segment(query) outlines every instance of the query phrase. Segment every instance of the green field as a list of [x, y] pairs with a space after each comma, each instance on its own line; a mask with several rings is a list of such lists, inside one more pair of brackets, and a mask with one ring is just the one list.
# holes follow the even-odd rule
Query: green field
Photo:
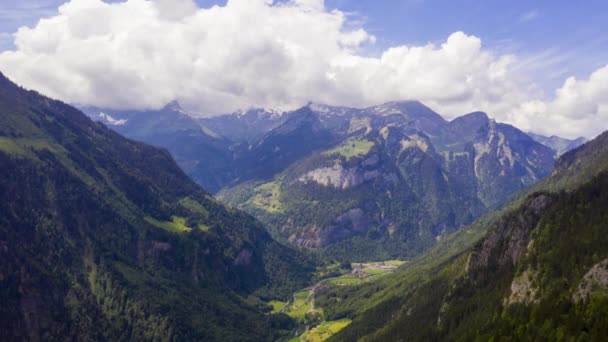
[[[186, 219], [182, 217], [172, 216], [172, 221], [160, 221], [153, 218], [149, 216], [147, 216], [143, 219], [150, 224], [158, 228], [164, 229], [173, 233], [182, 233], [191, 231], [193, 229], [186, 226]], [[202, 230], [205, 230], [200, 226], [198, 227]]]
[[312, 304], [309, 300], [309, 296], [310, 292], [307, 290], [306, 290], [295, 293], [294, 298], [295, 298], [294, 302], [290, 305], [288, 309], [285, 313], [291, 317], [297, 320], [304, 320], [306, 313], [312, 309]]
[[317, 267], [315, 274], [316, 279], [321, 279], [338, 276], [346, 274], [351, 272], [351, 269], [342, 268], [340, 263], [333, 263], [333, 264]]
[[325, 322], [305, 333], [302, 337], [303, 340], [309, 342], [320, 342], [326, 340], [347, 326], [352, 322], [350, 319], [342, 319], [334, 321], [329, 321]]
[[328, 282], [332, 285], [355, 285], [363, 282], [365, 281], [361, 279], [356, 277], [348, 276], [343, 276], [345, 277], [334, 278], [336, 279], [332, 279]]
[[280, 184], [279, 182], [271, 182], [259, 186], [254, 190], [258, 193], [251, 199], [251, 203], [255, 206], [271, 213], [280, 213], [284, 210], [281, 203], [280, 198], [281, 197]]
[[394, 266], [398, 267], [403, 265], [408, 262], [400, 260], [389, 260], [387, 261], [382, 262], [387, 265]]
[[278, 313], [289, 303], [275, 300], [272, 301], [269, 302], [269, 303], [272, 307], [273, 308], [272, 313]]
[[366, 273], [370, 275], [370, 276], [375, 275], [379, 275], [388, 273], [392, 272], [392, 270], [382, 269], [366, 269], [365, 272]]
[[350, 140], [345, 143], [331, 150], [322, 153], [326, 155], [331, 155], [338, 154], [344, 156], [347, 160], [368, 154], [371, 149], [375, 143], [368, 140]]

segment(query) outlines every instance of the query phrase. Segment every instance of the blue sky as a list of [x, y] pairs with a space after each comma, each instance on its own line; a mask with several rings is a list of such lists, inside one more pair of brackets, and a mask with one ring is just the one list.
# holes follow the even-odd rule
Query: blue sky
[[[376, 43], [367, 47], [367, 54], [376, 54], [391, 46], [404, 45], [420, 45], [430, 42], [441, 42], [454, 31], [461, 31], [481, 38], [485, 47], [500, 54], [511, 53], [528, 60], [530, 71], [548, 92], [560, 85], [567, 76], [583, 77], [608, 62], [608, 1], [602, 0], [569, 1], [565, 0], [545, 0], [537, 1], [515, 0], [451, 0], [326, 0], [326, 8], [338, 9], [349, 14], [353, 22], [362, 24], [365, 29], [377, 38]], [[11, 34], [21, 26], [32, 26], [42, 17], [54, 14], [63, 0], [0, 0], [0, 51], [13, 48]], [[226, 4], [226, 0], [195, 0], [200, 7]], [[120, 0], [109, 0], [106, 2], [120, 2]]]

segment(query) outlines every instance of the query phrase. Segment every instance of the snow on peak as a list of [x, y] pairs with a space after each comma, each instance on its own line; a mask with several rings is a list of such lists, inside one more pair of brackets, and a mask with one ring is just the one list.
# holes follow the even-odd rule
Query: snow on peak
[[279, 109], [256, 108], [251, 108], [247, 110], [239, 110], [233, 113], [238, 116], [242, 116], [249, 115], [253, 113], [254, 114], [258, 117], [268, 117], [272, 119], [277, 119], [283, 116], [283, 114], [287, 112], [287, 111]]
[[118, 119], [118, 120], [114, 118], [108, 114], [104, 113], [105, 112], [100, 112], [98, 116], [106, 123], [110, 125], [114, 125], [117, 126], [126, 124], [128, 120], [124, 119]]

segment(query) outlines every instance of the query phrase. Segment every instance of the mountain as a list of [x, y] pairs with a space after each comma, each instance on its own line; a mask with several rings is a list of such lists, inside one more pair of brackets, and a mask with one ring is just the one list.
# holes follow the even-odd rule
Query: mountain
[[315, 300], [330, 320], [345, 317], [354, 318], [353, 323], [329, 340], [334, 341], [368, 340], [372, 341], [485, 340], [566, 340], [601, 341], [608, 333], [608, 259], [606, 225], [608, 218], [605, 209], [608, 204], [608, 132], [590, 142], [561, 156], [551, 175], [517, 197], [508, 205], [449, 237], [395, 273], [377, 282], [360, 286], [328, 289]]
[[494, 122], [484, 113], [472, 113], [449, 122], [420, 102], [404, 101], [363, 109], [310, 105], [292, 114], [290, 119], [273, 130], [252, 149], [250, 165], [258, 161], [260, 169], [248, 166], [253, 173], [261, 176], [224, 189], [219, 194], [221, 199], [256, 216], [270, 228], [276, 238], [299, 247], [323, 249], [327, 256], [351, 260], [386, 259], [412, 257], [432, 245], [443, 236], [468, 224], [485, 212], [498, 206], [514, 194], [548, 175], [553, 165], [553, 152], [514, 127]]
[[253, 143], [260, 139], [265, 134], [286, 121], [289, 117], [288, 113], [280, 111], [257, 108], [253, 108], [245, 111], [198, 119], [200, 124], [237, 143]]
[[83, 111], [94, 120], [102, 122], [120, 134], [132, 139], [168, 149], [182, 169], [199, 184], [209, 191], [215, 192], [225, 186], [236, 177], [232, 164], [234, 151], [231, 150], [231, 142], [199, 123], [185, 112], [175, 100], [160, 110], [140, 111], [121, 111], [91, 107], [82, 107]]
[[229, 204], [244, 210], [261, 220], [279, 240], [294, 246], [325, 250], [328, 257], [364, 260], [414, 256], [446, 235], [468, 224], [481, 215], [505, 202], [515, 193], [545, 177], [552, 168], [555, 153], [514, 127], [496, 122], [481, 112], [470, 113], [449, 122], [419, 101], [397, 101], [367, 108], [337, 107], [313, 103], [292, 112], [277, 112], [255, 109], [236, 114], [196, 120], [189, 116], [175, 103], [159, 111], [140, 112], [132, 111], [87, 110], [91, 116], [103, 120], [114, 130], [128, 137], [167, 148], [189, 176]]
[[588, 141], [586, 138], [582, 137], [572, 140], [559, 137], [554, 135], [550, 137], [548, 137], [530, 132], [529, 131], [528, 135], [538, 142], [554, 150], [558, 157], [569, 151], [574, 149], [582, 145]]
[[[2, 340], [62, 341], [69, 340], [140, 340], [273, 341], [288, 335], [293, 322], [285, 314], [271, 315], [266, 300], [290, 298], [293, 291], [305, 286], [313, 269], [308, 258], [275, 242], [258, 222], [248, 215], [223, 206], [186, 176], [167, 151], [126, 139], [101, 124], [92, 121], [75, 108], [18, 87], [0, 74], [0, 259], [0, 335]], [[139, 120], [138, 114], [125, 118], [106, 113], [128, 125]], [[167, 108], [159, 114], [170, 116], [175, 114], [176, 108]]]
[[319, 118], [313, 111], [306, 107], [290, 114], [289, 119], [263, 136], [254, 144], [250, 145], [248, 151], [240, 155], [235, 161], [235, 166], [239, 171], [239, 177], [236, 181], [241, 182], [252, 179], [268, 179], [280, 172], [295, 162], [310, 155], [315, 151], [331, 144], [334, 139], [330, 131], [323, 127]]

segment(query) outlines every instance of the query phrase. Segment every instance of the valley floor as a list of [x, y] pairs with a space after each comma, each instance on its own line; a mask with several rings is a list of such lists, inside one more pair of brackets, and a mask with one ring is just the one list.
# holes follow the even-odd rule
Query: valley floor
[[324, 318], [323, 310], [315, 307], [314, 298], [318, 292], [329, 287], [338, 286], [350, 286], [373, 281], [387, 274], [391, 273], [407, 262], [398, 260], [390, 260], [392, 261], [378, 262], [352, 263], [350, 271], [342, 271], [341, 275], [325, 278], [312, 285], [293, 294], [293, 298], [288, 302], [272, 301], [268, 303], [273, 307], [273, 312], [281, 312], [287, 314], [298, 322], [300, 327], [293, 338], [288, 342], [312, 342], [325, 341], [351, 323], [350, 319], [341, 319], [333, 321], [326, 321]]

